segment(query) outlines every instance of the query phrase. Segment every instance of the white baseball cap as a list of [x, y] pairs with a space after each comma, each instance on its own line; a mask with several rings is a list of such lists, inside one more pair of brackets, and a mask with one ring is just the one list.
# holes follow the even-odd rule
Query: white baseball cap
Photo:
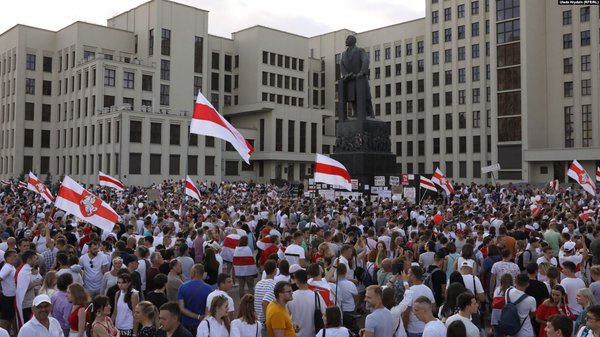
[[45, 294], [43, 294], [35, 297], [33, 301], [33, 306], [38, 306], [43, 303], [50, 303], [51, 305], [51, 300], [49, 296]]

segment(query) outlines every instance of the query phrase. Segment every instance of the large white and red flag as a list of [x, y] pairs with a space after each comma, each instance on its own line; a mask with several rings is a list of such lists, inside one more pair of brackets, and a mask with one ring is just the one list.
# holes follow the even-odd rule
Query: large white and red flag
[[452, 186], [442, 171], [438, 168], [436, 168], [436, 170], [433, 175], [431, 181], [438, 185], [439, 186], [445, 191], [447, 195], [449, 195], [454, 192], [454, 190]]
[[236, 150], [247, 164], [250, 164], [249, 159], [254, 150], [251, 144], [242, 136], [240, 132], [236, 129], [226, 120], [222, 117], [208, 100], [203, 96], [201, 92], [198, 92], [198, 96], [196, 101], [192, 120], [189, 132], [197, 134], [216, 137], [224, 140], [230, 143]]
[[257, 269], [255, 259], [251, 248], [247, 246], [239, 246], [235, 248], [233, 259], [233, 266], [236, 276], [249, 276], [257, 274]]
[[85, 189], [75, 181], [69, 177], [65, 176], [62, 183], [55, 202], [55, 206], [69, 213], [73, 214], [79, 218], [108, 232], [112, 231], [114, 226], [118, 220], [118, 215], [110, 206], [110, 205], [95, 195]]
[[423, 176], [420, 176], [420, 188], [421, 188], [433, 191], [433, 192], [437, 192], [437, 188], [436, 188], [434, 183], [429, 179]]
[[240, 239], [240, 235], [233, 233], [226, 236], [223, 242], [222, 247], [220, 254], [224, 261], [229, 262], [231, 263], [233, 260], [235, 248], [238, 247]]
[[317, 182], [324, 183], [341, 187], [349, 191], [352, 191], [351, 179], [349, 174], [344, 165], [337, 161], [321, 154], [316, 154], [316, 161], [314, 177], [316, 183]]
[[198, 200], [199, 202], [200, 200], [201, 202], [200, 193], [198, 189], [195, 185], [192, 180], [189, 176], [186, 176], [185, 191], [186, 195], [194, 198]]
[[1, 181], [0, 179], [0, 184], [3, 184], [1, 185], [12, 187], [12, 183], [8, 180], [6, 180], [2, 179]]
[[559, 180], [557, 179], [550, 181], [550, 187], [556, 191], [558, 191], [560, 186]]
[[594, 196], [595, 196], [595, 187], [589, 175], [577, 160], [574, 160], [570, 166], [567, 175], [578, 182], [584, 190]]
[[600, 167], [597, 167], [596, 176], [596, 180], [599, 184], [600, 182]]
[[99, 172], [99, 185], [102, 186], [113, 188], [119, 191], [123, 191], [124, 189], [124, 184], [117, 179], [100, 171]]
[[43, 183], [31, 172], [29, 172], [27, 184], [27, 189], [40, 194], [46, 201], [48, 203], [50, 203], [54, 201], [54, 197]]

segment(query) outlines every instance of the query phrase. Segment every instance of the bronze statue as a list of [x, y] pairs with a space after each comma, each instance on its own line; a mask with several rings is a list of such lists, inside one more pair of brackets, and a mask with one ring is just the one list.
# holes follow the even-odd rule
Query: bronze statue
[[343, 52], [340, 65], [342, 78], [338, 82], [339, 114], [339, 121], [344, 121], [347, 117], [346, 104], [350, 102], [358, 120], [364, 120], [368, 117], [374, 118], [371, 96], [368, 81], [369, 59], [365, 50], [356, 46], [356, 39], [353, 35], [349, 35], [346, 39], [347, 50]]

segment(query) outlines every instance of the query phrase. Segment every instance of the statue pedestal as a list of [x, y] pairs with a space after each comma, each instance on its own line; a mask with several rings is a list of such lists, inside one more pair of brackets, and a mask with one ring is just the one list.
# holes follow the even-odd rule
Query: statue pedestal
[[331, 155], [332, 158], [342, 163], [348, 171], [352, 179], [358, 179], [361, 184], [366, 184], [373, 186], [375, 176], [386, 176], [386, 184], [390, 175], [400, 175], [400, 171], [397, 166], [396, 161], [396, 156], [391, 152], [390, 129], [386, 122], [374, 119], [368, 118], [365, 120], [346, 120], [338, 123], [336, 129], [337, 140], [335, 153]]

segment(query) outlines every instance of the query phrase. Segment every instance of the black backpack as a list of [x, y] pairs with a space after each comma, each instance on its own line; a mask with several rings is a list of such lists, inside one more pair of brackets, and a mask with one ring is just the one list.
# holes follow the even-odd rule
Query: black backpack
[[529, 249], [524, 251], [520, 254], [519, 255], [517, 259], [517, 264], [519, 267], [521, 271], [525, 270], [527, 266], [524, 265], [524, 254], [528, 253], [529, 255], [530, 262], [533, 262], [531, 261], [532, 255], [532, 253]]
[[499, 329], [502, 334], [512, 336], [517, 334], [521, 329], [525, 322], [530, 317], [527, 317], [521, 321], [521, 319], [519, 315], [517, 306], [525, 299], [530, 295], [524, 294], [515, 302], [510, 302], [509, 292], [514, 288], [509, 288], [506, 293], [506, 303], [504, 307], [501, 311], [500, 318], [498, 324]]

